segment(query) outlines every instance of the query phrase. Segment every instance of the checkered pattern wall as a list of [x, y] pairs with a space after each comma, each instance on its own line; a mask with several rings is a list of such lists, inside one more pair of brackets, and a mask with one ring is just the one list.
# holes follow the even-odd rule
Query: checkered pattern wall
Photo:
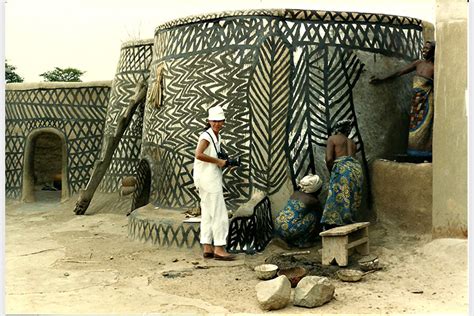
[[15, 84], [7, 85], [5, 97], [5, 157], [6, 197], [16, 199], [21, 198], [24, 152], [28, 135], [33, 131], [44, 128], [54, 128], [65, 135], [68, 159], [68, 178], [70, 194], [78, 192], [81, 187], [85, 187], [94, 163], [99, 157], [104, 125], [105, 114], [109, 96], [110, 83], [86, 84], [82, 87], [76, 83], [67, 84], [63, 83], [56, 84], [51, 83], [35, 86], [24, 84]]

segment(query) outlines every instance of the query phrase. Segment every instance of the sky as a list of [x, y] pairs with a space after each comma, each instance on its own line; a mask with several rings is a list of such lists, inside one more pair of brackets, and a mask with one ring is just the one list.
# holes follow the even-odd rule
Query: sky
[[153, 38], [155, 28], [161, 24], [174, 19], [192, 15], [231, 10], [237, 10], [267, 8], [288, 8], [382, 13], [415, 17], [435, 24], [435, 0], [314, 0], [310, 1], [262, 0], [138, 0], [129, 1], [123, 0], [4, 0], [5, 18], [4, 45], [6, 61], [17, 68], [16, 72], [24, 78], [26, 82], [34, 82], [43, 81], [39, 74], [57, 68], [75, 67], [86, 72], [82, 77], [83, 81], [112, 80], [118, 63], [121, 45], [127, 41]]

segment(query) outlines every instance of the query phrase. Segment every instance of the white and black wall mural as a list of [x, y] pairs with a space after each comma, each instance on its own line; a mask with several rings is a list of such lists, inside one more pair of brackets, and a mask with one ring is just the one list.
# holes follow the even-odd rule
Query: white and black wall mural
[[354, 123], [354, 128], [351, 137], [355, 142], [362, 156], [363, 161], [366, 161], [362, 139], [357, 127], [357, 118], [355, 113], [352, 95], [352, 90], [360, 75], [363, 65], [351, 50], [337, 47], [307, 45], [309, 46], [299, 47], [295, 50], [293, 61], [291, 87], [292, 94], [286, 132], [287, 138], [286, 145], [292, 181], [296, 188], [296, 179], [300, 179], [310, 172], [314, 174], [325, 175], [324, 155], [327, 137], [331, 136], [334, 125], [340, 120], [351, 119]]
[[[113, 136], [117, 128], [117, 123], [120, 117], [125, 111], [131, 99], [135, 92], [135, 87], [138, 82], [143, 80], [147, 80], [149, 76], [149, 68], [152, 56], [153, 44], [153, 40], [144, 40], [140, 41], [133, 41], [124, 43], [121, 48], [120, 57], [112, 85], [107, 111], [104, 133], [104, 143], [107, 136]], [[143, 122], [144, 104], [139, 106], [134, 114], [129, 126], [122, 137], [113, 155], [112, 160], [99, 186], [99, 190], [105, 192], [115, 192], [119, 190], [122, 177], [134, 175], [139, 165], [139, 157], [141, 145]]]
[[255, 188], [273, 194], [281, 187], [286, 178], [286, 169], [288, 165], [286, 156], [281, 154], [285, 146], [286, 124], [289, 109], [290, 89], [289, 85], [291, 56], [289, 48], [279, 36], [268, 36], [259, 47], [257, 61], [249, 80], [248, 89], [248, 102], [250, 109], [250, 115], [249, 120], [251, 145], [250, 149], [251, 177]]
[[359, 56], [369, 53], [407, 60], [418, 59], [423, 42], [423, 22], [416, 19], [378, 14], [290, 10], [262, 10], [258, 11], [226, 12], [174, 21], [156, 28], [153, 60], [150, 67], [150, 84], [157, 80], [155, 69], [162, 67], [162, 97], [160, 106], [148, 101], [145, 107], [141, 156], [151, 161], [152, 182], [151, 201], [158, 205], [170, 207], [191, 207], [196, 205], [198, 197], [194, 189], [192, 174], [195, 147], [199, 134], [204, 128], [208, 107], [219, 105], [225, 109], [226, 121], [222, 135], [226, 151], [232, 156], [241, 156], [242, 168], [224, 171], [225, 195], [229, 207], [234, 209], [240, 204], [249, 200], [255, 189], [275, 194], [289, 182], [295, 188], [296, 180], [309, 172], [317, 173], [327, 180], [328, 174], [324, 161], [324, 153], [326, 142], [336, 122], [342, 119], [351, 119], [355, 123], [351, 134], [357, 145], [359, 160], [367, 165], [367, 155], [364, 144], [371, 141], [362, 135], [359, 128], [360, 120], [354, 101], [354, 92], [365, 84], [359, 81], [366, 67]]
[[[34, 162], [45, 160], [44, 164], [53, 164], [44, 157], [37, 157], [39, 153], [35, 148], [35, 143], [42, 135], [56, 135], [60, 140], [62, 164], [58, 171], [62, 180], [62, 190], [67, 195], [76, 193], [89, 181], [89, 175], [94, 163], [99, 158], [103, 133], [106, 110], [110, 89], [110, 81], [105, 82], [73, 83], [44, 83], [28, 84], [24, 83], [10, 84], [6, 85], [5, 104], [5, 156], [6, 198], [19, 199], [26, 194], [25, 188], [33, 190], [32, 186], [35, 182]], [[24, 181], [31, 178], [31, 186], [26, 186]]]

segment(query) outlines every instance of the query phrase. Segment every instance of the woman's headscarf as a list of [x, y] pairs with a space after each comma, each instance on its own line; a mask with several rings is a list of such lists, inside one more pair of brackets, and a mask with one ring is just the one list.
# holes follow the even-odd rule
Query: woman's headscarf
[[300, 191], [304, 192], [305, 193], [312, 193], [317, 191], [321, 188], [322, 184], [322, 182], [321, 178], [317, 175], [308, 174], [308, 175], [304, 177], [299, 181], [298, 186], [300, 187]]

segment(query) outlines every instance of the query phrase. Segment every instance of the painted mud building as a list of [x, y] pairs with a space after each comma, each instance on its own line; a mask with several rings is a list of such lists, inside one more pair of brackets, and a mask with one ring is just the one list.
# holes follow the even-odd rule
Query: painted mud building
[[[329, 176], [324, 163], [325, 144], [335, 123], [341, 119], [351, 119], [355, 122], [351, 135], [357, 145], [357, 157], [364, 166], [366, 182], [362, 219], [395, 221], [404, 229], [431, 233], [435, 236], [466, 236], [467, 232], [467, 125], [464, 96], [467, 85], [467, 43], [459, 38], [467, 36], [467, 19], [465, 10], [450, 10], [449, 18], [439, 11], [436, 26], [414, 18], [367, 13], [288, 10], [283, 9], [216, 13], [176, 20], [157, 27], [154, 39], [123, 43], [115, 76], [111, 82], [18, 84], [8, 84], [6, 88], [6, 197], [32, 203], [35, 199], [35, 188], [50, 183], [61, 189], [61, 199], [70, 198], [86, 187], [97, 162], [106, 161], [106, 143], [117, 140], [117, 144], [97, 191], [119, 193], [123, 177], [134, 176], [137, 180], [132, 208], [149, 203], [168, 209], [185, 209], [197, 206], [197, 194], [193, 188], [192, 173], [195, 145], [200, 131], [204, 127], [207, 108], [220, 104], [227, 114], [223, 136], [229, 155], [242, 157], [243, 167], [224, 174], [225, 196], [228, 207], [234, 210], [249, 201], [256, 192], [263, 192], [269, 197], [267, 206], [274, 212], [283, 205], [296, 187], [296, 180], [310, 172], [319, 174], [327, 181]], [[394, 156], [406, 151], [411, 80], [410, 74], [380, 87], [368, 84], [370, 77], [395, 70], [420, 56], [423, 42], [437, 39], [435, 71], [435, 109], [433, 163], [411, 164], [388, 161]], [[118, 130], [140, 83], [146, 85], [146, 97], [138, 104], [123, 135]], [[458, 40], [452, 45], [454, 33]], [[458, 145], [453, 149], [453, 138]]]

